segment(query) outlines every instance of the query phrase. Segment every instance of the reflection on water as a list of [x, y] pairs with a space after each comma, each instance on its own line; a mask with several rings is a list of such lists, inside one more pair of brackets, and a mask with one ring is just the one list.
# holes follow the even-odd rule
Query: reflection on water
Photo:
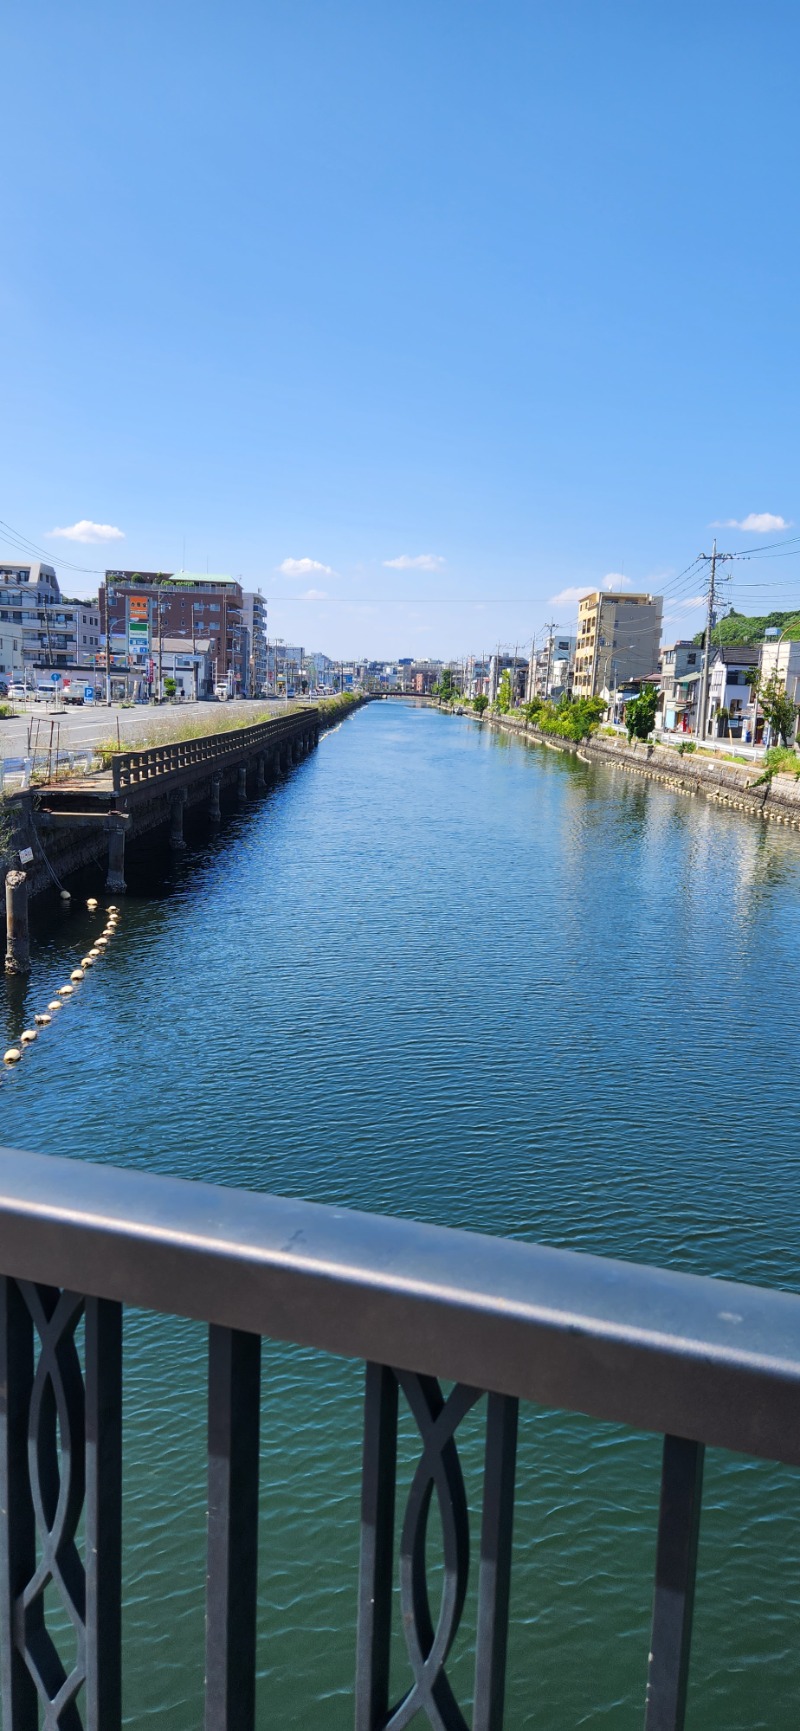
[[[17, 1070], [0, 1081], [3, 1140], [12, 1144], [294, 1194], [793, 1288], [800, 1286], [798, 1110], [790, 1049], [800, 967], [800, 838], [612, 770], [496, 735], [485, 727], [398, 704], [378, 704], [357, 714], [268, 796], [164, 867], [160, 894], [135, 867], [115, 946]], [[646, 1659], [660, 1443], [574, 1417], [530, 1409], [522, 1424], [507, 1725], [639, 1727]], [[351, 1724], [361, 1368], [268, 1343], [265, 1347], [259, 1723], [326, 1729]], [[167, 1318], [126, 1318], [126, 1705], [129, 1723], [194, 1731], [202, 1694], [205, 1331]], [[690, 1725], [708, 1731], [794, 1731], [800, 1671], [797, 1474], [712, 1452], [702, 1532]], [[78, 905], [40, 931], [30, 982], [5, 984], [5, 1043], [45, 1004], [97, 929]], [[454, 1682], [469, 1697], [468, 1639], [452, 1658]], [[479, 1436], [473, 1427], [464, 1446], [474, 1491]]]

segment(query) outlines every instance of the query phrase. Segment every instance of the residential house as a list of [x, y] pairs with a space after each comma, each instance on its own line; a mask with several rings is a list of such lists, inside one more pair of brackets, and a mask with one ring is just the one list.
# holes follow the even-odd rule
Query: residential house
[[663, 646], [660, 653], [661, 691], [660, 713], [656, 715], [657, 725], [670, 732], [684, 732], [689, 730], [689, 716], [693, 709], [692, 693], [699, 679], [703, 661], [703, 650], [690, 640], [678, 640], [673, 644]]
[[[760, 661], [760, 648], [756, 645], [725, 645], [712, 648], [709, 667], [707, 720], [706, 729], [708, 735], [741, 739], [748, 730], [746, 725], [751, 713], [751, 678]], [[717, 720], [719, 711], [723, 711], [723, 719]], [[724, 711], [729, 719], [724, 719]]]

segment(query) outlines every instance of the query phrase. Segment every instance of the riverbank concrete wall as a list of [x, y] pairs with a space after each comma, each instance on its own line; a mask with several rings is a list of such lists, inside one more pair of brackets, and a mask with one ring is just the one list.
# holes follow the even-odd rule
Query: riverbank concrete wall
[[739, 764], [694, 753], [679, 754], [675, 748], [651, 742], [628, 742], [621, 738], [598, 734], [578, 744], [546, 734], [520, 717], [488, 715], [480, 718], [464, 714], [475, 723], [517, 736], [533, 744], [624, 770], [628, 774], [639, 775], [688, 795], [702, 795], [733, 810], [800, 830], [800, 782], [793, 775], [779, 774], [764, 782], [762, 765]]

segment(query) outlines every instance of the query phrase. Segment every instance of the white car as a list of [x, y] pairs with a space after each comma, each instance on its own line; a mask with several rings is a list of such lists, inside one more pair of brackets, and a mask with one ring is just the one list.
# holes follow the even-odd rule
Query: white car
[[17, 683], [11, 683], [8, 688], [8, 700], [14, 702], [24, 702], [29, 694], [24, 685]]

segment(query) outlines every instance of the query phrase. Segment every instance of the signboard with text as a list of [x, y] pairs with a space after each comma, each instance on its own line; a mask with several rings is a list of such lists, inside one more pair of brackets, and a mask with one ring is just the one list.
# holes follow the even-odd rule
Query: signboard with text
[[132, 621], [147, 621], [149, 616], [149, 604], [148, 597], [143, 595], [131, 595], [129, 598], [129, 619]]

